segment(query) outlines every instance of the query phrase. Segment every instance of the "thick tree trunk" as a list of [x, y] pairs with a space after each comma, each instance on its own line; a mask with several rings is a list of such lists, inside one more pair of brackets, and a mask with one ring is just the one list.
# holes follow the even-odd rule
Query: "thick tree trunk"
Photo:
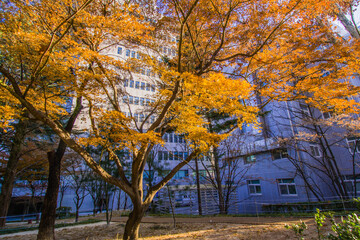
[[[67, 145], [63, 140], [60, 140], [59, 144], [55, 153], [54, 151], [48, 153], [49, 169], [48, 185], [45, 196], [44, 201], [40, 223], [38, 233], [37, 240], [48, 240], [55, 239], [54, 229], [55, 227], [56, 213], [57, 201], [59, 190], [60, 185], [61, 163], [63, 157], [65, 153]], [[81, 102], [83, 98], [79, 97], [76, 101], [76, 106], [64, 129], [70, 134], [75, 123], [76, 119], [80, 112], [82, 108]]]
[[134, 205], [134, 208], [132, 212], [130, 214], [125, 226], [123, 238], [123, 240], [137, 240], [139, 237], [139, 230], [141, 221], [145, 211], [146, 210], [144, 206], [139, 206], [135, 207]]
[[59, 160], [54, 151], [48, 152], [49, 170], [48, 184], [46, 192], [43, 206], [41, 219], [39, 227], [39, 231], [37, 236], [37, 240], [50, 240], [55, 239], [54, 224], [55, 226], [56, 213], [57, 201], [60, 183], [60, 171], [62, 155]]
[[4, 227], [6, 222], [6, 218], [10, 204], [12, 195], [13, 187], [16, 175], [18, 162], [23, 144], [25, 135], [26, 135], [27, 121], [25, 120], [20, 120], [15, 127], [15, 134], [11, 148], [10, 153], [5, 172], [4, 176], [4, 180], [2, 184], [0, 198], [0, 227]]

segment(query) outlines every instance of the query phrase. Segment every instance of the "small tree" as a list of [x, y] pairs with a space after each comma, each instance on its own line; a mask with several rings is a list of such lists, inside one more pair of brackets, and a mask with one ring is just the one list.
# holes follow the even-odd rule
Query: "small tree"
[[72, 163], [71, 167], [67, 169], [67, 173], [71, 178], [71, 183], [70, 181], [71, 188], [74, 192], [74, 196], [73, 200], [75, 205], [75, 222], [78, 222], [79, 215], [79, 211], [82, 205], [85, 198], [88, 194], [87, 187], [86, 189], [87, 181], [88, 170], [84, 167], [76, 156], [73, 157], [76, 157], [72, 159]]

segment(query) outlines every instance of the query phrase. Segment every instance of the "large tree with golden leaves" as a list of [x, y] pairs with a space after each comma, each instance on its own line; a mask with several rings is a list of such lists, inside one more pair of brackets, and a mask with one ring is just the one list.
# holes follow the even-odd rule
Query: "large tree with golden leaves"
[[[133, 204], [133, 209], [125, 226], [124, 239], [137, 239], [141, 219], [155, 195], [179, 170], [200, 153], [206, 151], [227, 137], [227, 133], [209, 133], [208, 123], [203, 116], [209, 111], [216, 111], [231, 116], [238, 121], [238, 127], [243, 122], [256, 122], [257, 109], [252, 102], [256, 95], [260, 95], [265, 101], [303, 99], [321, 109], [331, 106], [337, 112], [355, 113], [359, 110], [356, 102], [345, 100], [345, 96], [357, 94], [358, 90], [345, 80], [352, 73], [345, 69], [356, 70], [354, 51], [358, 45], [355, 39], [350, 43], [336, 36], [328, 23], [329, 18], [336, 16], [332, 8], [343, 9], [347, 2], [301, 0], [291, 1], [192, 0], [164, 0], [153, 7], [154, 1], [137, 1], [142, 7], [124, 2], [96, 0], [92, 1], [43, 1], [31, 4], [25, 1], [11, 1], [3, 7], [1, 27], [2, 40], [1, 51], [3, 59], [0, 68], [3, 78], [1, 84], [1, 94], [19, 102], [31, 115], [51, 128], [69, 148], [78, 153], [90, 167], [106, 181], [120, 188], [129, 195]], [[147, 158], [156, 144], [163, 144], [162, 135], [169, 130], [185, 136], [186, 141], [191, 143], [192, 153], [169, 172], [164, 178], [144, 192], [143, 175]], [[123, 104], [123, 98], [128, 95], [124, 82], [127, 76], [136, 76], [145, 66], [149, 71], [147, 80], [157, 87], [153, 102], [143, 109], [147, 113], [140, 123], [136, 118], [137, 112], [127, 104]], [[79, 139], [70, 134], [58, 121], [63, 111], [61, 96], [85, 98], [86, 115], [89, 120], [89, 136]], [[86, 147], [99, 145], [105, 149], [111, 160], [115, 162], [120, 177], [111, 176], [92, 157]], [[142, 58], [130, 57], [124, 60], [112, 57], [110, 49], [119, 44], [142, 51]], [[133, 156], [129, 170], [130, 176], [126, 175], [123, 163], [116, 154], [117, 150], [128, 149]], [[329, 77], [319, 78], [324, 70], [333, 71]], [[178, 41], [173, 43], [168, 36], [176, 37]], [[168, 54], [171, 48], [176, 54]], [[165, 52], [172, 57], [164, 56]], [[161, 63], [155, 60], [161, 58]]]

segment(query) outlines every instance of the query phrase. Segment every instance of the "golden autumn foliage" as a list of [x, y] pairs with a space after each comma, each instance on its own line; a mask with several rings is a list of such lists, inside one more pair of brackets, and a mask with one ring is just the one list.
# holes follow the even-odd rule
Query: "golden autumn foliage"
[[[124, 190], [133, 201], [134, 211], [126, 226], [124, 239], [136, 239], [141, 218], [155, 195], [174, 175], [178, 170], [199, 154], [225, 139], [228, 133], [213, 133], [209, 131], [208, 120], [203, 116], [213, 111], [235, 118], [239, 127], [243, 122], [256, 124], [258, 108], [255, 103], [256, 96], [261, 96], [266, 102], [273, 101], [305, 100], [308, 104], [321, 110], [330, 108], [341, 114], [359, 113], [359, 103], [346, 97], [358, 95], [359, 88], [349, 82], [350, 77], [358, 71], [359, 38], [343, 38], [334, 32], [331, 23], [342, 12], [349, 12], [349, 6], [355, 6], [357, 2], [325, 0], [289, 0], [285, 1], [265, 0], [242, 1], [238, 0], [160, 0], [155, 8], [153, 1], [126, 1], [80, 0], [52, 1], [48, 0], [33, 2], [15, 0], [1, 3], [0, 22], [1, 81], [0, 98], [4, 124], [18, 117], [20, 111], [23, 107], [35, 118], [46, 124], [102, 178]], [[147, 158], [155, 145], [163, 144], [162, 136], [168, 130], [184, 136], [191, 145], [192, 153], [159, 182], [148, 190], [145, 196], [142, 179]], [[156, 91], [148, 97], [154, 101], [145, 104], [143, 121], [136, 121], [136, 111], [124, 99], [130, 94], [124, 86], [125, 80], [138, 77], [142, 73], [147, 76], [144, 81], [156, 87]], [[83, 114], [86, 124], [87, 135], [77, 138], [67, 133], [59, 123], [59, 119], [65, 114], [64, 105], [69, 98], [76, 98], [83, 101]], [[111, 176], [92, 157], [85, 147], [101, 145], [116, 164], [120, 177]], [[126, 148], [132, 152], [131, 177], [126, 177], [123, 162], [114, 152]], [[117, 57], [114, 52], [118, 45], [128, 49], [137, 49], [139, 56]]]

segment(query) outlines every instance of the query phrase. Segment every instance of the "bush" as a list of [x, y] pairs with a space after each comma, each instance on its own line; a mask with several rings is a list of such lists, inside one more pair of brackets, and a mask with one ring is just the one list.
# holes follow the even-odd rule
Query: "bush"
[[337, 235], [333, 235], [332, 233], [329, 234], [328, 239], [335, 240], [355, 240], [360, 239], [360, 220], [358, 216], [354, 213], [353, 213], [349, 215], [348, 214], [347, 219], [342, 219], [340, 223], [336, 223], [333, 218], [331, 221], [332, 223], [332, 231]]
[[[356, 240], [360, 239], [360, 218], [354, 213], [348, 215], [346, 220], [342, 218], [340, 223], [336, 223], [332, 212], [322, 213], [318, 208], [317, 212], [314, 217], [317, 229], [317, 239], [322, 240], [320, 239], [337, 240]], [[298, 239], [303, 239], [304, 232], [307, 228], [307, 226], [304, 222], [300, 221], [300, 224], [285, 225], [285, 228], [293, 230]], [[334, 233], [329, 233], [326, 237], [321, 233], [321, 229], [327, 217], [329, 217], [331, 224], [331, 229]]]
[[325, 211], [345, 211], [343, 210], [352, 211], [360, 209], [360, 205], [359, 200], [353, 199], [351, 200], [347, 200], [343, 201], [339, 200], [332, 201], [316, 202], [303, 202], [291, 203], [269, 204], [262, 204], [262, 211], [269, 213], [281, 213], [304, 212], [314, 212], [318, 209]]

